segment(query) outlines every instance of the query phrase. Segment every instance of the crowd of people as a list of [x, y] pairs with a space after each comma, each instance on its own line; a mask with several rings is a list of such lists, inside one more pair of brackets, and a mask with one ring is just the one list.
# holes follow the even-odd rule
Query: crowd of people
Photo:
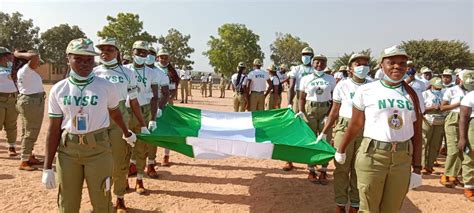
[[[229, 82], [223, 74], [219, 81], [220, 98], [225, 98], [227, 83], [231, 86], [233, 93], [233, 108], [235, 112], [270, 110], [282, 108], [282, 91], [288, 90], [288, 107], [294, 111], [296, 119], [304, 120], [317, 137], [315, 142], [328, 141], [336, 147], [334, 176], [335, 212], [350, 212], [398, 212], [409, 189], [421, 184], [421, 174], [433, 175], [439, 153], [446, 149], [445, 172], [439, 182], [446, 187], [463, 186], [466, 199], [474, 201], [474, 81], [474, 71], [463, 69], [446, 69], [438, 75], [426, 66], [417, 72], [409, 55], [399, 45], [384, 49], [377, 61], [377, 67], [369, 67], [370, 57], [360, 53], [353, 54], [346, 65], [333, 74], [327, 67], [327, 57], [306, 46], [301, 52], [301, 64], [290, 68], [286, 65], [271, 65], [264, 69], [261, 59], [255, 59], [250, 70], [244, 62], [239, 62]], [[19, 170], [32, 171], [37, 169], [34, 165], [44, 165], [42, 182], [48, 190], [59, 186], [58, 204], [60, 212], [79, 212], [83, 183], [85, 179], [94, 212], [126, 212], [125, 195], [129, 185], [128, 179], [136, 175], [134, 190], [141, 195], [146, 193], [144, 177], [158, 178], [156, 170], [157, 147], [136, 139], [136, 134], [149, 134], [157, 128], [156, 119], [160, 117], [165, 106], [175, 102], [180, 84], [182, 103], [187, 104], [192, 86], [192, 72], [184, 65], [180, 70], [171, 63], [171, 55], [162, 49], [158, 50], [145, 41], [135, 41], [130, 56], [120, 52], [115, 38], [102, 38], [95, 46], [90, 39], [73, 39], [67, 46], [66, 53], [70, 68], [68, 76], [54, 85], [48, 96], [48, 109], [49, 121], [44, 162], [34, 156], [33, 151], [42, 123], [46, 95], [37, 69], [41, 60], [38, 52], [14, 50], [0, 47], [0, 123], [6, 132], [9, 156], [16, 156], [17, 117], [20, 115], [22, 125], [20, 163]], [[308, 165], [308, 181], [324, 185], [329, 184], [326, 165]], [[212, 97], [213, 75], [200, 74], [200, 82], [202, 97]], [[164, 149], [161, 166], [170, 166], [170, 150]], [[292, 162], [285, 162], [283, 170], [290, 171], [295, 168]], [[116, 196], [115, 207], [112, 202], [112, 193]], [[99, 56], [99, 66], [95, 61], [95, 56]], [[56, 167], [56, 173], [53, 168], [54, 158]]]

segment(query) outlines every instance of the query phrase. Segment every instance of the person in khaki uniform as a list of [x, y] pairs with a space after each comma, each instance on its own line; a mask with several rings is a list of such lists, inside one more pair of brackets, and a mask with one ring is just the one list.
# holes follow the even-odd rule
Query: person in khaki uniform
[[[325, 73], [325, 70], [327, 59], [324, 55], [315, 55], [312, 59], [312, 63], [314, 70], [313, 74], [304, 76], [301, 80], [299, 91], [300, 89], [299, 111], [296, 115], [301, 117], [306, 120], [309, 127], [311, 128], [315, 135], [321, 135], [324, 125], [325, 117], [329, 114], [332, 98], [332, 93], [336, 85], [336, 81], [333, 76]], [[315, 170], [315, 165], [308, 165], [308, 180], [314, 183], [318, 183], [324, 185], [328, 185], [327, 172], [327, 163], [318, 170], [319, 174], [318, 176]], [[328, 131], [327, 141], [331, 141], [332, 131]]]
[[21, 52], [16, 50], [14, 53], [13, 73], [17, 73], [17, 83], [19, 94], [16, 106], [22, 122], [22, 129], [21, 140], [22, 144], [20, 170], [32, 171], [37, 169], [32, 165], [40, 165], [44, 163], [37, 159], [33, 153], [34, 146], [40, 131], [43, 119], [45, 94], [42, 84], [42, 80], [39, 74], [35, 70], [40, 66], [40, 59], [38, 54], [34, 51], [23, 51]]
[[51, 167], [57, 151], [56, 167], [58, 175], [59, 189], [58, 203], [60, 212], [80, 212], [81, 199], [84, 179], [86, 180], [92, 206], [94, 212], [113, 212], [110, 189], [113, 170], [113, 160], [111, 146], [107, 130], [111, 117], [122, 131], [124, 140], [131, 145], [135, 142], [136, 137], [126, 126], [119, 108], [119, 98], [114, 86], [106, 80], [96, 77], [93, 71], [94, 57], [98, 55], [94, 50], [92, 41], [88, 39], [74, 39], [68, 45], [66, 51], [69, 64], [71, 68], [69, 77], [59, 82], [53, 86], [50, 92], [48, 104], [48, 112], [50, 119], [50, 123], [47, 135], [46, 152], [42, 181], [46, 188], [53, 189], [56, 185], [54, 172]]
[[443, 99], [441, 103], [440, 109], [444, 112], [448, 112], [445, 120], [444, 129], [446, 137], [447, 154], [446, 158], [445, 167], [445, 171], [444, 175], [440, 179], [440, 183], [446, 187], [451, 188], [461, 184], [457, 176], [460, 174], [462, 158], [462, 153], [457, 149], [459, 138], [459, 116], [460, 108], [459, 110], [460, 103], [463, 98], [467, 93], [466, 89], [463, 85], [462, 77], [465, 72], [461, 71], [458, 75], [458, 85], [446, 89], [443, 95]]
[[[114, 85], [119, 97], [119, 109], [122, 115], [124, 122], [128, 124], [130, 116], [126, 107], [127, 104], [131, 106], [132, 112], [140, 124], [142, 134], [150, 134], [142, 115], [138, 99], [137, 82], [135, 74], [129, 69], [123, 66], [119, 61], [119, 51], [115, 38], [105, 38], [100, 40], [96, 46], [100, 51], [100, 65], [94, 68], [94, 72], [97, 77], [105, 79]], [[122, 137], [122, 132], [119, 126], [112, 120], [108, 132], [112, 148], [112, 153], [114, 161], [113, 174], [112, 178], [113, 182], [113, 193], [117, 197], [115, 209], [119, 212], [125, 212], [126, 209], [124, 197], [128, 183], [127, 177], [132, 148]]]
[[188, 103], [188, 96], [190, 96], [190, 85], [191, 75], [191, 71], [187, 69], [185, 65], [183, 65], [182, 68], [180, 76], [181, 80], [180, 82], [181, 88], [181, 99], [182, 99], [181, 103]]
[[[397, 46], [384, 49], [378, 61], [384, 72], [383, 79], [359, 87], [354, 94], [352, 101], [353, 106], [352, 117], [341, 144], [337, 149], [335, 160], [340, 164], [345, 164], [348, 146], [363, 128], [363, 139], [357, 153], [355, 164], [360, 203], [359, 212], [399, 212], [410, 185], [416, 187], [415, 183], [421, 183], [421, 127], [423, 106], [421, 94], [417, 94], [402, 78], [407, 71], [408, 54], [403, 49]], [[413, 173], [410, 172], [413, 166]], [[415, 180], [410, 183], [410, 179]], [[398, 104], [389, 104], [394, 102]]]
[[439, 153], [439, 151], [443, 137], [444, 131], [444, 123], [445, 115], [440, 110], [441, 102], [443, 94], [441, 90], [443, 86], [441, 78], [435, 77], [429, 81], [431, 88], [426, 91], [422, 93], [424, 101], [425, 109], [425, 113], [423, 121], [423, 145], [422, 158], [423, 174], [428, 175], [432, 174], [434, 171], [434, 163]]
[[203, 74], [205, 73], [202, 73], [200, 78], [201, 82], [201, 91], [202, 97], [207, 97], [207, 86], [208, 78]]
[[207, 82], [208, 84], [209, 96], [207, 97], [212, 97], [213, 83], [212, 73], [209, 73]]
[[0, 47], [0, 129], [4, 129], [6, 133], [7, 141], [9, 146], [8, 151], [10, 157], [17, 156], [15, 143], [17, 138], [17, 121], [18, 113], [15, 106], [17, 99], [17, 95], [18, 91], [14, 81], [15, 75], [12, 71], [14, 57], [10, 50], [4, 47]]
[[281, 101], [282, 83], [281, 83], [278, 75], [277, 74], [276, 66], [272, 64], [272, 65], [267, 68], [268, 73], [269, 71], [270, 77], [270, 82], [272, 83], [267, 86], [267, 90], [265, 94], [265, 98], [268, 94], [269, 96], [267, 104], [267, 110], [276, 109], [280, 109], [279, 104]]
[[458, 146], [459, 151], [463, 153], [462, 170], [462, 175], [464, 183], [464, 194], [467, 199], [474, 202], [474, 136], [474, 71], [470, 70], [464, 72], [463, 79], [463, 86], [470, 92], [462, 99], [460, 109], [460, 113], [459, 132], [460, 138]]
[[[370, 82], [366, 78], [370, 70], [368, 64], [370, 57], [363, 54], [357, 53], [350, 57], [347, 70], [351, 73], [351, 78], [339, 81], [335, 87], [333, 94], [333, 104], [327, 120], [321, 133], [317, 138], [317, 142], [323, 139], [326, 139], [326, 135], [330, 128], [332, 128], [335, 122], [338, 121], [335, 129], [334, 146], [337, 147], [341, 145], [342, 140], [352, 116], [352, 98], [356, 90], [361, 86]], [[347, 160], [343, 165], [335, 162], [334, 179], [334, 183], [335, 201], [337, 205], [336, 212], [346, 212], [345, 207], [348, 202], [350, 202], [350, 207], [349, 212], [357, 212], [359, 205], [359, 196], [357, 186], [357, 178], [354, 165], [356, 154], [362, 140], [362, 134], [358, 134], [353, 140], [346, 149]]]
[[220, 94], [219, 98], [225, 98], [225, 89], [227, 84], [227, 80], [224, 75], [225, 74], [221, 74], [219, 89], [220, 89]]
[[231, 83], [232, 89], [234, 93], [233, 98], [233, 106], [234, 112], [243, 112], [246, 110], [248, 102], [247, 97], [245, 94], [248, 94], [247, 79], [247, 75], [245, 74], [246, 68], [245, 64], [243, 62], [239, 62], [238, 66], [237, 67], [237, 73], [234, 73], [231, 78]]
[[[289, 78], [289, 92], [288, 103], [289, 103], [288, 107], [293, 109], [295, 113], [299, 112], [299, 101], [300, 97], [299, 96], [301, 91], [299, 91], [300, 87], [300, 82], [303, 77], [311, 74], [314, 72], [314, 68], [312, 66], [312, 59], [314, 55], [314, 50], [310, 47], [306, 47], [301, 51], [302, 59], [302, 64], [297, 66], [293, 67], [288, 74]], [[288, 168], [292, 168], [290, 164]]]
[[249, 111], [260, 111], [264, 110], [265, 100], [265, 92], [267, 84], [272, 85], [269, 74], [265, 71], [260, 69], [262, 65], [261, 59], [255, 59], [253, 63], [255, 69], [249, 73], [247, 77], [247, 86], [249, 87], [248, 92], [249, 90], [250, 94], [248, 94], [249, 106]]

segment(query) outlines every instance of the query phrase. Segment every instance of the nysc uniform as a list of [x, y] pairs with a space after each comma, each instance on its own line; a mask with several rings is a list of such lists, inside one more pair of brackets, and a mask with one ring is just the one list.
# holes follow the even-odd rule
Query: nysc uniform
[[205, 76], [201, 76], [201, 86], [200, 84], [201, 88], [201, 93], [203, 97], [207, 97], [207, 77]]
[[[356, 155], [355, 168], [357, 176], [357, 184], [359, 192], [360, 203], [359, 212], [398, 212], [408, 191], [410, 176], [413, 150], [411, 140], [414, 134], [413, 122], [416, 122], [416, 114], [414, 105], [409, 95], [400, 83], [400, 86], [393, 87], [386, 85], [381, 81], [376, 81], [371, 83], [360, 86], [356, 91], [353, 98], [353, 106], [359, 110], [364, 112], [365, 118], [365, 122], [363, 134], [363, 139]], [[421, 104], [423, 102], [421, 94], [417, 94]], [[419, 107], [424, 111], [424, 106]]]
[[[119, 108], [123, 118], [124, 123], [128, 124], [130, 116], [125, 103], [130, 100], [136, 99], [138, 94], [137, 91], [137, 81], [134, 73], [129, 69], [120, 65], [109, 67], [101, 65], [94, 68], [94, 72], [97, 77], [104, 79], [113, 84], [114, 89], [114, 93], [118, 94], [119, 98]], [[128, 169], [129, 163], [131, 156], [131, 148], [122, 137], [123, 134], [121, 128], [112, 120], [108, 130], [109, 137], [112, 145], [112, 153], [114, 161], [113, 176], [113, 193], [118, 196], [122, 196], [126, 193]]]
[[15, 143], [17, 138], [17, 121], [18, 113], [16, 109], [17, 95], [18, 91], [12, 79], [11, 72], [5, 71], [1, 71], [0, 74], [0, 129], [3, 128], [6, 132], [7, 141], [10, 147], [15, 147]]
[[301, 93], [300, 87], [300, 83], [302, 78], [306, 76], [314, 73], [314, 69], [310, 66], [301, 65], [294, 67], [288, 74], [288, 75], [290, 79], [294, 79], [295, 85], [294, 89], [296, 94], [293, 100], [293, 110], [295, 113], [299, 112], [299, 107], [300, 91]]
[[469, 153], [463, 153], [462, 170], [462, 175], [465, 189], [474, 189], [474, 91], [470, 91], [462, 100], [460, 105], [471, 108], [472, 112], [470, 118], [468, 129], [468, 142], [467, 146], [469, 147]]
[[209, 97], [212, 97], [212, 93], [213, 87], [212, 89], [213, 85], [213, 80], [212, 75], [210, 76], [208, 76], [208, 85], [209, 93]]
[[62, 132], [56, 162], [56, 167], [58, 175], [59, 189], [58, 203], [60, 212], [79, 212], [84, 179], [86, 180], [91, 203], [95, 212], [113, 212], [110, 189], [113, 170], [113, 158], [111, 145], [107, 130], [110, 124], [109, 109], [115, 109], [119, 107], [119, 97], [113, 85], [104, 79], [93, 77], [85, 81], [78, 81], [70, 77], [55, 84], [50, 91], [48, 112], [50, 118], [62, 118], [61, 128]]
[[45, 94], [41, 76], [34, 70], [30, 68], [28, 64], [26, 64], [21, 68], [19, 69], [17, 74], [18, 80], [17, 82], [19, 91], [19, 96], [17, 102], [17, 109], [20, 115], [20, 118], [22, 122], [22, 128], [21, 141], [22, 145], [21, 158], [22, 161], [27, 161], [32, 154], [36, 140], [37, 140], [41, 127], [43, 119], [45, 106]]
[[188, 99], [188, 97], [190, 93], [189, 85], [188, 84], [191, 78], [191, 71], [189, 70], [181, 70], [181, 79], [180, 83], [181, 87], [181, 97], [184, 102], [187, 103]]
[[[270, 80], [272, 84], [273, 85], [267, 85], [272, 87], [272, 88], [271, 92], [270, 92], [267, 104], [267, 110], [276, 109], [280, 108], [281, 100], [282, 87], [280, 79], [278, 75], [275, 75], [270, 77]], [[277, 86], [279, 89], [278, 93], [275, 97], [273, 90], [273, 86]], [[274, 104], [275, 98], [277, 102], [277, 106], [275, 108]]]
[[265, 71], [259, 69], [255, 69], [248, 74], [248, 78], [250, 85], [249, 84], [250, 94], [250, 104], [249, 111], [260, 111], [264, 110], [265, 101], [265, 97], [264, 93], [266, 89], [267, 84], [267, 80], [270, 79], [269, 73]]
[[[458, 142], [459, 138], [459, 114], [460, 110], [458, 106], [457, 108], [450, 110], [446, 117], [445, 122], [444, 128], [446, 137], [447, 151], [445, 166], [445, 175], [449, 177], [455, 177], [460, 174], [462, 153], [460, 153], [457, 147]], [[443, 95], [443, 101], [447, 101], [451, 106], [451, 104], [460, 103], [464, 96], [466, 95], [467, 91], [463, 90], [459, 85], [457, 85], [447, 89], [446, 90]]]
[[[159, 99], [164, 98], [162, 94], [161, 93], [161, 88], [166, 86], [170, 87], [171, 83], [169, 77], [164, 73], [168, 73], [167, 67], [156, 66], [153, 70], [157, 72], [157, 77], [158, 87], [160, 88], [158, 93], [159, 95]], [[148, 146], [148, 164], [154, 164], [154, 160], [156, 159], [157, 148], [158, 147], [150, 144]], [[169, 149], [164, 149], [164, 155], [167, 156], [169, 155], [170, 151]], [[181, 88], [183, 88], [184, 84], [182, 84]], [[190, 70], [189, 72], [189, 77], [190, 75]], [[158, 103], [160, 102], [158, 99]]]
[[[444, 127], [445, 115], [441, 111], [437, 110], [428, 112], [424, 115], [424, 119], [422, 127], [423, 139], [422, 162], [422, 167], [432, 170], [436, 159], [437, 158], [442, 141], [444, 133]], [[441, 90], [438, 91], [428, 90], [422, 93], [423, 98], [425, 107], [430, 107], [434, 105], [440, 105], [443, 95]]]
[[244, 112], [246, 109], [246, 101], [244, 91], [244, 89], [247, 85], [247, 75], [246, 75], [242, 73], [240, 78], [238, 82], [238, 73], [234, 73], [231, 78], [231, 82], [234, 86], [235, 90], [233, 97], [233, 104], [234, 112]]
[[[356, 154], [362, 140], [362, 132], [360, 132], [358, 136], [353, 139], [346, 148], [346, 160], [344, 164], [340, 164], [335, 161], [334, 180], [334, 184], [335, 200], [338, 205], [346, 205], [349, 200], [352, 207], [359, 207], [359, 196], [357, 186], [357, 178], [354, 163], [356, 158]], [[335, 129], [334, 146], [338, 148], [341, 144], [345, 133], [352, 117], [352, 99], [357, 89], [360, 86], [369, 82], [359, 83], [356, 82], [352, 79], [347, 79], [339, 82], [335, 87], [333, 94], [333, 101], [340, 104], [339, 116]]]

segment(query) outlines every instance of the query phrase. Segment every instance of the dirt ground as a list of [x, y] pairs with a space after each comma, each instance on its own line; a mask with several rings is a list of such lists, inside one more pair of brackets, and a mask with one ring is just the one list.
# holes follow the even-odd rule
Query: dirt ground
[[[330, 184], [326, 186], [313, 184], [306, 180], [307, 175], [304, 165], [299, 164], [296, 170], [288, 172], [281, 171], [284, 162], [273, 160], [259, 160], [237, 157], [213, 161], [192, 159], [177, 153], [171, 152], [172, 167], [157, 167], [159, 179], [144, 179], [144, 185], [150, 191], [145, 195], [139, 195], [132, 191], [125, 195], [126, 203], [131, 212], [334, 212], [335, 206], [332, 181], [332, 175], [333, 163], [330, 164]], [[41, 183], [41, 170], [31, 172], [19, 171], [18, 167], [20, 162], [19, 157], [12, 158], [8, 157], [4, 131], [0, 135], [0, 184], [3, 188], [0, 193], [0, 212], [57, 212], [57, 188], [53, 190], [46, 190]], [[443, 168], [436, 168], [437, 174], [430, 176], [423, 176], [423, 185], [417, 189], [409, 192], [402, 208], [402, 212], [474, 212], [474, 203], [465, 199], [461, 188], [449, 189], [439, 185], [439, 178]], [[227, 90], [225, 99], [217, 98], [220, 92], [214, 89], [212, 98], [202, 98], [199, 90], [193, 90], [193, 95], [184, 106], [211, 110], [226, 111], [232, 111], [232, 92]], [[45, 116], [41, 132], [34, 152], [43, 159], [48, 119], [45, 111]], [[84, 184], [81, 212], [87, 212], [92, 209], [87, 192], [86, 184]], [[162, 149], [158, 149], [158, 163], [162, 157]], [[129, 182], [132, 188], [136, 178], [129, 178]], [[45, 85], [48, 91], [52, 85]], [[19, 128], [17, 142], [21, 133]], [[445, 159], [438, 159], [442, 164]], [[282, 106], [286, 106], [285, 100]]]

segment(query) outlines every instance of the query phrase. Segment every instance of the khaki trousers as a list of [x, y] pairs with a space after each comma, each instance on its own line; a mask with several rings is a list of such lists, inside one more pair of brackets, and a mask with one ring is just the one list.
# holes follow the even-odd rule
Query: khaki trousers
[[474, 120], [472, 117], [469, 124], [468, 135], [469, 143], [468, 145], [470, 149], [470, 153], [463, 153], [462, 170], [462, 175], [464, 183], [465, 184], [464, 188], [470, 189], [474, 189], [474, 137]]
[[45, 92], [28, 95], [20, 94], [18, 98], [17, 104], [17, 108], [22, 124], [21, 145], [22, 143], [21, 158], [22, 161], [28, 161], [30, 156], [31, 156], [41, 128], [44, 115], [45, 101], [45, 93]]
[[445, 175], [454, 177], [460, 174], [462, 158], [462, 154], [457, 148], [459, 137], [459, 113], [455, 112], [450, 112], [447, 116], [445, 122], [445, 127], [444, 125], [445, 130], [447, 149], [447, 153], [445, 165]]
[[251, 92], [250, 97], [250, 104], [249, 111], [263, 111], [264, 109], [265, 101], [265, 97], [263, 92]]
[[[132, 155], [131, 159], [136, 161], [137, 173], [143, 175], [146, 164], [147, 156], [149, 160], [152, 156], [154, 161], [154, 156], [156, 157], [157, 146], [146, 143], [140, 140], [137, 140], [134, 147], [132, 149]], [[139, 134], [141, 131], [141, 127], [136, 117], [131, 113], [130, 120], [129, 124], [130, 128], [134, 133]], [[151, 120], [151, 108], [150, 104], [141, 106], [141, 112], [146, 124]]]
[[[275, 109], [279, 109], [280, 108], [281, 100], [281, 95], [277, 95], [276, 98], [275, 96], [272, 92], [269, 96], [269, 98], [267, 104], [267, 110]], [[274, 103], [275, 99], [276, 99], [277, 103], [277, 105], [275, 108]]]
[[423, 138], [422, 161], [422, 165], [424, 168], [433, 169], [434, 163], [439, 153], [439, 150], [442, 142], [444, 131], [444, 126], [442, 125], [434, 125], [432, 126], [425, 121], [423, 122], [422, 131]]
[[188, 100], [189, 93], [190, 93], [188, 84], [189, 80], [182, 80], [180, 81], [181, 89], [181, 95], [182, 101], [187, 102]]
[[247, 105], [244, 95], [239, 93], [235, 92], [233, 96], [233, 106], [234, 112], [245, 112], [246, 108], [246, 103]]
[[6, 132], [7, 141], [10, 147], [11, 146], [15, 146], [15, 144], [17, 137], [17, 121], [18, 113], [16, 108], [17, 96], [16, 94], [12, 93], [7, 97], [1, 96], [0, 97], [0, 129], [2, 129], [3, 128]]

